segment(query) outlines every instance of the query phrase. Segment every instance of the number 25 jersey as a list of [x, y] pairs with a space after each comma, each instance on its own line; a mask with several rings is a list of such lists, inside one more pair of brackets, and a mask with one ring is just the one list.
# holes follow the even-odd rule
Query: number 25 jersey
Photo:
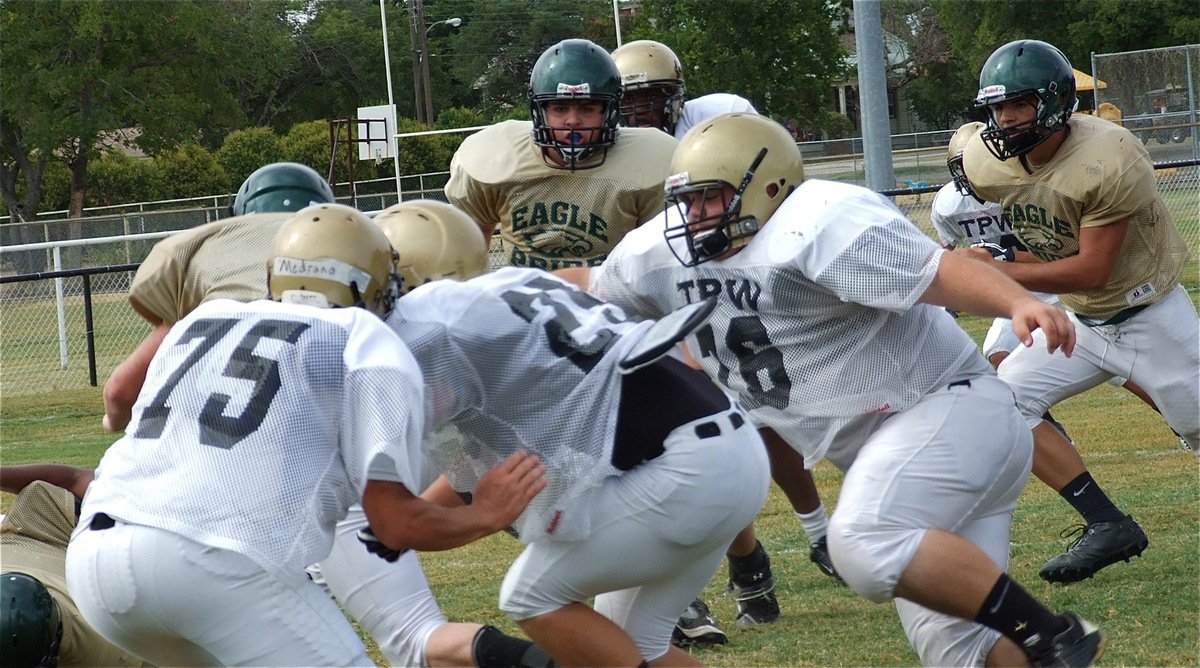
[[204, 544], [245, 554], [269, 572], [299, 572], [328, 555], [334, 525], [361, 496], [368, 478], [400, 482], [415, 490], [425, 477], [419, 444], [423, 426], [423, 383], [414, 358], [379, 318], [361, 308], [321, 309], [262, 300], [244, 304], [227, 299], [205, 302], [171, 328], [153, 360], [125, 436], [107, 450], [85, 498], [80, 527], [99, 511], [128, 523], [153, 526]]

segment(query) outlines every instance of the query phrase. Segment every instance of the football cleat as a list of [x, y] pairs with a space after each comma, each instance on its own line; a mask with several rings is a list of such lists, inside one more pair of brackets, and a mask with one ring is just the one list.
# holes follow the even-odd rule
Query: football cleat
[[1042, 639], [1036, 635], [1025, 642], [1026, 650], [1030, 655], [1030, 664], [1036, 668], [1085, 668], [1092, 665], [1104, 652], [1106, 639], [1097, 626], [1067, 611], [1063, 616], [1070, 622], [1068, 628], [1040, 647]]
[[728, 642], [728, 637], [717, 622], [711, 615], [708, 606], [697, 597], [686, 609], [679, 619], [672, 633], [672, 643], [680, 647], [687, 647], [699, 645], [709, 645], [724, 644]]
[[733, 558], [729, 559], [729, 569], [730, 577], [726, 592], [733, 594], [736, 600], [738, 610], [736, 623], [740, 628], [775, 621], [780, 615], [780, 609], [774, 592], [775, 582], [770, 566], [769, 556], [759, 542], [753, 554], [754, 562], [761, 565], [759, 569], [742, 571], [737, 568]]
[[834, 578], [839, 582], [845, 582], [837, 572], [831, 560], [828, 549], [827, 537], [822, 536], [818, 541], [810, 545], [810, 551], [809, 558], [820, 570], [824, 574]]
[[1065, 552], [1051, 559], [1043, 565], [1039, 572], [1040, 578], [1053, 583], [1072, 583], [1092, 577], [1096, 572], [1118, 561], [1128, 561], [1133, 557], [1141, 555], [1148, 545], [1148, 538], [1140, 525], [1129, 515], [1121, 520], [1080, 525], [1069, 528], [1061, 534], [1065, 538], [1078, 536]]

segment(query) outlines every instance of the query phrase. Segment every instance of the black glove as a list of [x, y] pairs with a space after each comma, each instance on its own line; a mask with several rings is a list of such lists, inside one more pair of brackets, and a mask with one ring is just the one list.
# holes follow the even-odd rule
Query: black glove
[[368, 552], [372, 553], [390, 563], [396, 562], [409, 549], [397, 550], [390, 548], [381, 542], [369, 527], [359, 530], [356, 535], [359, 541], [364, 544]]

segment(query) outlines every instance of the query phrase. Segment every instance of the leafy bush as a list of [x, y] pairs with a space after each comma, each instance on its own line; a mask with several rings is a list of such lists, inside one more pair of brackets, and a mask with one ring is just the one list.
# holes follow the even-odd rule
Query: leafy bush
[[151, 201], [163, 198], [157, 172], [157, 164], [152, 160], [134, 158], [119, 151], [106, 151], [100, 158], [91, 162], [89, 166], [89, 185], [86, 197], [87, 206], [102, 206]]
[[253, 127], [234, 131], [227, 135], [216, 155], [217, 160], [229, 178], [231, 184], [236, 188], [254, 171], [266, 164], [281, 161], [284, 153], [281, 140], [270, 127]]
[[212, 153], [195, 142], [187, 142], [155, 159], [159, 174], [163, 198], [174, 199], [232, 193], [230, 179]]

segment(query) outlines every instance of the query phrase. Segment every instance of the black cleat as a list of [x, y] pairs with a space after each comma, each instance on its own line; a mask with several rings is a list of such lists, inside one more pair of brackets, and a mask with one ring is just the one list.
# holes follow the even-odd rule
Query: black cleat
[[[780, 617], [780, 609], [774, 592], [775, 582], [770, 566], [769, 556], [759, 542], [751, 556], [743, 558], [729, 558], [729, 567], [730, 578], [727, 588], [727, 593], [732, 593], [736, 599], [738, 611], [736, 623], [739, 627], [743, 627], [772, 622]], [[745, 564], [747, 560], [758, 565], [754, 570], [738, 570], [737, 563]]]
[[1079, 617], [1073, 613], [1068, 612], [1063, 615], [1069, 622], [1069, 627], [1055, 637], [1043, 647], [1038, 647], [1042, 642], [1041, 637], [1035, 636], [1026, 642], [1026, 650], [1030, 655], [1031, 665], [1035, 668], [1088, 668], [1104, 653], [1106, 639], [1097, 626]]
[[1142, 527], [1128, 514], [1122, 521], [1096, 522], [1086, 526], [1077, 524], [1060, 534], [1065, 538], [1079, 535], [1065, 552], [1051, 559], [1043, 565], [1039, 572], [1040, 578], [1053, 583], [1072, 583], [1092, 577], [1096, 572], [1118, 561], [1128, 561], [1133, 557], [1139, 556], [1148, 547], [1148, 539]]
[[711, 645], [726, 644], [729, 639], [718, 623], [711, 615], [708, 606], [701, 600], [696, 598], [687, 608], [679, 619], [672, 633], [672, 643], [680, 647], [687, 647], [699, 645]]
[[828, 549], [827, 539], [824, 535], [816, 542], [810, 545], [810, 551], [809, 558], [819, 569], [823, 573], [828, 576], [835, 578], [838, 582], [845, 582], [837, 572], [831, 560]]

